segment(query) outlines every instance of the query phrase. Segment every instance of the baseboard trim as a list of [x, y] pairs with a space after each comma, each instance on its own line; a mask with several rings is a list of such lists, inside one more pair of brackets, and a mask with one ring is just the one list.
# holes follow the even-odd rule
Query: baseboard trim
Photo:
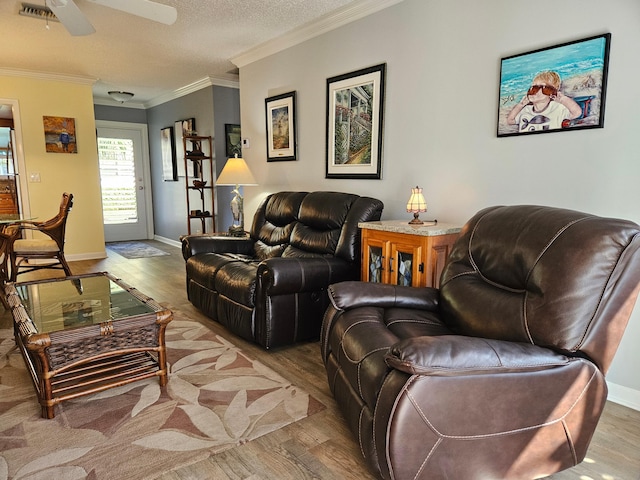
[[640, 391], [614, 383], [608, 382], [607, 383], [609, 389], [608, 400], [630, 408], [635, 410], [640, 411]]
[[76, 254], [65, 254], [65, 257], [68, 262], [75, 261], [91, 260], [98, 259], [102, 259], [107, 258], [106, 250], [98, 252], [92, 252]]
[[154, 240], [176, 247], [181, 248], [182, 245], [180, 241], [173, 240], [165, 237], [157, 236], [159, 235], [154, 235]]

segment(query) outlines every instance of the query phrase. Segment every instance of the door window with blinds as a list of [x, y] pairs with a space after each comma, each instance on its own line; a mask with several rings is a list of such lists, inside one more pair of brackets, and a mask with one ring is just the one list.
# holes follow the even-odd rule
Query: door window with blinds
[[111, 224], [134, 223], [138, 222], [138, 208], [136, 191], [137, 187], [135, 166], [134, 143], [131, 139], [103, 138], [98, 137], [98, 144], [104, 223]]

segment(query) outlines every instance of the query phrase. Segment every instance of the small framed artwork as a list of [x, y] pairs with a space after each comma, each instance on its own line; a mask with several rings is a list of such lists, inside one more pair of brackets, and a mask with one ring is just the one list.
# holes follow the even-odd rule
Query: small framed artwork
[[236, 155], [242, 158], [241, 132], [241, 126], [233, 124], [225, 124], [225, 137], [226, 157], [233, 157]]
[[267, 147], [267, 162], [290, 160], [296, 160], [296, 91], [270, 97], [265, 99], [266, 115]]
[[163, 172], [163, 181], [177, 181], [177, 168], [175, 154], [175, 138], [173, 132], [173, 127], [168, 127], [161, 129], [161, 148]]
[[77, 153], [75, 119], [73, 118], [50, 116], [43, 116], [43, 122], [45, 138], [45, 146], [46, 152], [55, 153]]
[[611, 33], [600, 35], [507, 57], [501, 59], [497, 133], [498, 137], [568, 131], [589, 128], [604, 128], [605, 101]]
[[326, 129], [327, 143], [326, 178], [381, 179], [382, 138], [386, 63], [371, 67], [327, 79], [327, 122]]
[[185, 163], [184, 156], [185, 154], [183, 144], [183, 136], [195, 134], [195, 117], [182, 120], [176, 121], [174, 125], [175, 149], [176, 151], [177, 177], [185, 177]]

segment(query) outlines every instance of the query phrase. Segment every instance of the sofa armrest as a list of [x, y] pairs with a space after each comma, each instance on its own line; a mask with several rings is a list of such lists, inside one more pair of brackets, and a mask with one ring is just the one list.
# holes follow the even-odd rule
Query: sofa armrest
[[196, 254], [203, 253], [227, 253], [252, 255], [253, 251], [254, 240], [249, 237], [230, 237], [210, 235], [186, 235], [181, 237], [182, 245], [182, 253], [185, 260]]
[[393, 368], [411, 374], [439, 376], [467, 375], [489, 373], [507, 373], [549, 369], [568, 364], [570, 359], [549, 349], [530, 344], [506, 341], [454, 335], [415, 337], [403, 340], [392, 346], [385, 357], [386, 363]]
[[277, 295], [325, 289], [332, 283], [352, 279], [358, 274], [354, 265], [335, 257], [315, 257], [311, 258], [289, 257], [276, 257], [267, 259], [260, 263], [257, 274], [259, 286], [266, 295]]
[[414, 287], [355, 281], [348, 281], [337, 284], [331, 285], [328, 291], [331, 303], [337, 310], [346, 310], [359, 307], [368, 306], [387, 308], [397, 307], [433, 311], [438, 311], [439, 293], [437, 289], [429, 287]]

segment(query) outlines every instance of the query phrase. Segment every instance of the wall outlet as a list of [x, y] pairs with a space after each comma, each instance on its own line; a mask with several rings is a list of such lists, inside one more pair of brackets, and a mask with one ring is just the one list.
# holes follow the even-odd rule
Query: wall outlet
[[243, 138], [242, 141], [242, 148], [249, 149], [250, 147], [250, 142], [249, 138]]

